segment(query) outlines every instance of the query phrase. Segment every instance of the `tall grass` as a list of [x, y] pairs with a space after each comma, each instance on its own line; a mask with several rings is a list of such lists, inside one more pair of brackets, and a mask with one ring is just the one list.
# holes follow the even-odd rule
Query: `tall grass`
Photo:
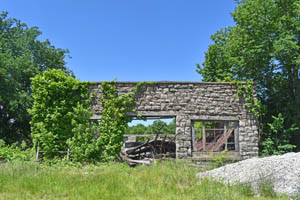
[[126, 164], [116, 163], [102, 164], [97, 166], [91, 165], [83, 167], [57, 166], [48, 166], [30, 162], [14, 162], [12, 163], [0, 164], [0, 199], [59, 199], [118, 200], [128, 199], [137, 200], [154, 200], [158, 199], [169, 200], [188, 200], [193, 199], [197, 200], [236, 199], [289, 199], [286, 197], [258, 197], [253, 194], [248, 186], [230, 186], [215, 182], [207, 179], [198, 184], [199, 180], [195, 176], [198, 170], [187, 165], [181, 162], [161, 162], [149, 167], [143, 166], [139, 166], [135, 168], [130, 168]]

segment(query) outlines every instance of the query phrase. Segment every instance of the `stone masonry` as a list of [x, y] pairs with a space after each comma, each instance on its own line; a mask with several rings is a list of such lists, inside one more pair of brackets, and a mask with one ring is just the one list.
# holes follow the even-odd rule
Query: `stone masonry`
[[[244, 99], [237, 96], [237, 86], [233, 84], [220, 82], [156, 82], [153, 84], [143, 85], [136, 96], [136, 113], [129, 113], [129, 115], [141, 115], [147, 117], [176, 117], [176, 158], [183, 158], [192, 156], [193, 151], [192, 146], [192, 142], [191, 125], [193, 121], [210, 120], [233, 121], [237, 121], [239, 125], [238, 132], [238, 148], [237, 150], [243, 159], [253, 157], [258, 155], [258, 126], [256, 118], [247, 109], [244, 105]], [[93, 115], [92, 119], [101, 119], [101, 101], [99, 97], [101, 96], [101, 83], [93, 83], [89, 88], [96, 96], [93, 105]], [[136, 86], [137, 82], [117, 82], [117, 89], [120, 94], [128, 92]]]

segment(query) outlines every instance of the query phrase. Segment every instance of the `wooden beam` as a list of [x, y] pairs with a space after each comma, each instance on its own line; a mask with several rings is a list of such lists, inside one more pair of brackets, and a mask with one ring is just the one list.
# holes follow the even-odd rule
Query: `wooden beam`
[[202, 125], [202, 135], [203, 147], [203, 151], [206, 151], [206, 139], [205, 126], [205, 122], [203, 122]]
[[193, 151], [197, 150], [195, 148], [195, 132], [194, 123], [192, 120], [191, 126], [192, 134], [191, 132], [192, 136], [192, 151]]
[[36, 161], [40, 160], [39, 159], [39, 142], [37, 145], [36, 157]]
[[223, 135], [224, 133], [225, 145], [225, 150], [229, 149], [228, 148], [227, 143], [228, 138], [226, 134], [227, 130], [227, 126], [228, 122], [224, 122], [224, 131]]

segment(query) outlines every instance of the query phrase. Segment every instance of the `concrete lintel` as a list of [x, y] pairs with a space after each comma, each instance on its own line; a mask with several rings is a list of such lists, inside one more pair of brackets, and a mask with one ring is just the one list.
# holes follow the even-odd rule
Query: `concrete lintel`
[[[171, 111], [138, 111], [135, 113], [127, 113], [128, 116], [136, 117], [136, 116], [140, 115], [144, 117], [172, 117], [172, 118], [177, 116], [178, 114], [177, 112]], [[94, 114], [90, 119], [93, 120], [99, 120], [101, 119], [101, 115]]]
[[101, 120], [101, 115], [99, 115], [93, 114], [93, 116], [89, 119], [94, 120]]
[[239, 117], [237, 116], [218, 116], [202, 115], [190, 115], [190, 119], [194, 121], [201, 120], [217, 120], [224, 121], [222, 120], [227, 121], [239, 121]]
[[136, 116], [140, 115], [146, 117], [176, 117], [178, 114], [178, 112], [172, 111], [138, 111], [135, 113], [127, 113], [128, 116]]

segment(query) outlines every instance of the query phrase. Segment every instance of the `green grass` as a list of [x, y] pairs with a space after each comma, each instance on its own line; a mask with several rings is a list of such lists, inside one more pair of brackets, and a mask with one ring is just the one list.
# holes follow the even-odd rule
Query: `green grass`
[[193, 199], [197, 200], [234, 199], [240, 200], [245, 199], [288, 199], [290, 198], [275, 196], [267, 197], [254, 195], [249, 186], [232, 186], [226, 185], [209, 180], [203, 180], [200, 185], [195, 175], [199, 170], [188, 166], [181, 162], [161, 162], [149, 167], [145, 166], [140, 166], [132, 169], [125, 164], [115, 163], [97, 165], [90, 165], [82, 167], [58, 166], [48, 166], [30, 162], [22, 163], [12, 163], [0, 164], [0, 199], [81, 199], [124, 200], [128, 199], [139, 200], [154, 200], [158, 199], [169, 200], [188, 200]]

